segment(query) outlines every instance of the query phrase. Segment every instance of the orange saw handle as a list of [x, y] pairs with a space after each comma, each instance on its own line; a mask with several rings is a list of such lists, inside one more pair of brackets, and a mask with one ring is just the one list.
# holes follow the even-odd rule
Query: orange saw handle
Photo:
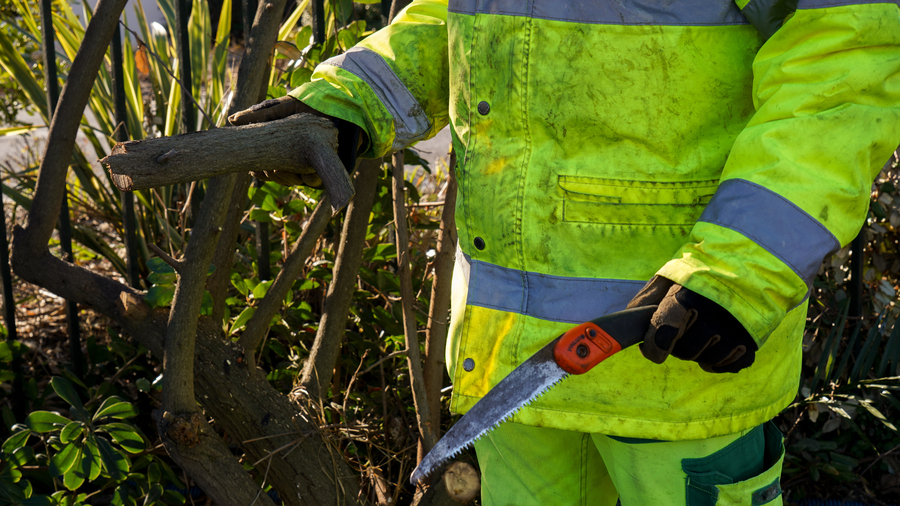
[[[556, 362], [562, 369], [571, 374], [584, 374], [601, 362], [624, 349], [642, 341], [656, 306], [646, 306], [614, 313], [579, 325], [565, 332], [557, 341], [554, 347], [554, 357]], [[610, 332], [605, 331], [601, 326], [609, 328]]]

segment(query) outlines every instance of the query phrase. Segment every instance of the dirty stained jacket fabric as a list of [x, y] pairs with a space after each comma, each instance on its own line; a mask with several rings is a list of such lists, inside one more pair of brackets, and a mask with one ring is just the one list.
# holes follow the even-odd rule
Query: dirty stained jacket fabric
[[808, 295], [823, 258], [853, 240], [865, 218], [872, 181], [900, 140], [900, 10], [896, 2], [873, 0], [802, 0], [798, 2], [726, 0], [624, 0], [583, 2], [556, 0], [416, 0], [388, 26], [345, 53], [319, 65], [311, 81], [291, 94], [322, 112], [354, 123], [366, 130], [370, 143], [365, 156], [378, 157], [431, 136], [449, 123], [457, 156], [459, 249], [454, 279], [451, 331], [447, 359], [453, 384], [452, 411], [463, 413], [515, 367], [573, 325], [623, 308], [651, 276], [658, 273], [726, 307], [761, 345], [754, 365], [736, 374], [709, 375], [692, 362], [670, 359], [661, 365], [651, 364], [635, 349], [627, 349], [585, 375], [569, 378], [513, 417], [519, 423], [620, 436], [672, 440], [699, 439], [737, 432], [772, 418], [796, 396]]

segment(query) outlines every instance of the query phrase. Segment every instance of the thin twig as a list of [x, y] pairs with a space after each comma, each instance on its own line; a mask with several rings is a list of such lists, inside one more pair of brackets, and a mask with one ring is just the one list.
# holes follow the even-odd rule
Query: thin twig
[[899, 448], [900, 448], [900, 445], [896, 446], [890, 450], [879, 455], [865, 470], [860, 473], [860, 475], [865, 474], [870, 469], [884, 457], [893, 452]]
[[197, 181], [192, 181], [189, 190], [189, 192], [180, 212], [182, 215], [186, 212], [190, 205], [192, 200], [193, 195], [197, 185]]
[[[347, 424], [347, 404], [352, 387], [359, 374], [365, 359], [368, 354], [369, 350], [366, 350], [360, 360], [360, 362], [356, 370], [349, 381], [345, 393], [344, 400], [342, 406], [342, 410], [345, 422]], [[349, 423], [348, 425], [348, 431], [349, 429]]]
[[401, 350], [393, 352], [380, 359], [375, 363], [361, 373], [363, 375], [369, 372], [377, 366], [381, 365], [384, 362], [390, 359], [394, 358], [398, 356], [407, 354], [408, 350], [404, 349], [405, 350]]
[[120, 20], [119, 23], [126, 30], [131, 33], [141, 46], [142, 46], [157, 60], [160, 65], [180, 86], [183, 95], [189, 98], [204, 117], [208, 123], [211, 129], [217, 128], [215, 124], [206, 113], [200, 104], [196, 101], [191, 92], [184, 84], [181, 80], [177, 78], [171, 70], [164, 64], [162, 59], [143, 41], [141, 39], [136, 32], [132, 30]]
[[156, 254], [166, 263], [172, 267], [176, 272], [180, 272], [184, 265], [181, 261], [174, 259], [163, 250], [156, 245], [151, 243], [152, 244], [148, 244], [148, 248]]
[[443, 206], [445, 203], [445, 201], [437, 201], [435, 202], [423, 202], [412, 204], [407, 204], [407, 207], [414, 208], [426, 207], [439, 206]]

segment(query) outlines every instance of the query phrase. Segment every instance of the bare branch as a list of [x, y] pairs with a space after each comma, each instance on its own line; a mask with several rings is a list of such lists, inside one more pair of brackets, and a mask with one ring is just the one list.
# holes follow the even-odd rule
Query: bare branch
[[403, 151], [393, 154], [393, 196], [396, 236], [398, 275], [400, 283], [404, 328], [410, 376], [418, 426], [425, 451], [429, 451], [437, 443], [437, 437], [431, 423], [431, 416], [423, 379], [422, 363], [418, 345], [417, 328], [414, 309], [414, 294], [412, 285], [408, 245], [409, 241], [407, 226], [407, 213], [405, 205], [405, 193]]
[[238, 342], [245, 350], [247, 363], [255, 363], [254, 351], [260, 345], [268, 329], [272, 318], [281, 307], [284, 298], [300, 274], [316, 242], [325, 229], [330, 217], [329, 211], [330, 207], [329, 200], [326, 195], [319, 203], [309, 220], [303, 232], [295, 244], [290, 254], [255, 312], [248, 322]]

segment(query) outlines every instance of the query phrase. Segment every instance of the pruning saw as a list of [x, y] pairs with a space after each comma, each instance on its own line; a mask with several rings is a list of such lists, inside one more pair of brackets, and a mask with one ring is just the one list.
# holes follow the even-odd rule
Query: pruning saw
[[612, 313], [572, 328], [545, 346], [516, 368], [484, 396], [453, 426], [424, 458], [411, 475], [411, 483], [416, 484], [482, 436], [504, 421], [512, 417], [514, 413], [572, 374], [580, 375], [586, 373], [599, 363], [628, 347], [642, 342], [657, 306], [645, 306]]

